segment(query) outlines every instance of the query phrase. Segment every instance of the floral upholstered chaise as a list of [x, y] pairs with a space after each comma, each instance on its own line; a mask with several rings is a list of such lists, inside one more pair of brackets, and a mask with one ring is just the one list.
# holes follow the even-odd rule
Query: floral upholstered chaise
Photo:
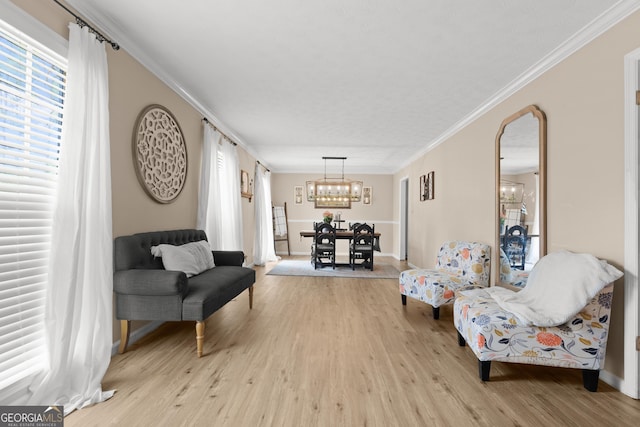
[[613, 292], [613, 282], [622, 276], [621, 272], [605, 262], [586, 254], [578, 254], [562, 251], [542, 258], [531, 271], [526, 287], [518, 293], [499, 287], [461, 292], [454, 303], [454, 323], [458, 333], [459, 344], [463, 347], [467, 343], [478, 359], [481, 381], [488, 381], [491, 361], [509, 362], [582, 369], [584, 386], [589, 391], [597, 391], [599, 371], [604, 364]]
[[433, 318], [438, 320], [440, 306], [453, 303], [457, 292], [462, 290], [488, 286], [490, 271], [490, 249], [489, 245], [474, 242], [454, 241], [447, 241], [440, 247], [435, 269], [412, 269], [401, 272], [399, 279], [399, 287], [403, 305], [406, 305], [407, 296], [429, 304], [433, 307]]

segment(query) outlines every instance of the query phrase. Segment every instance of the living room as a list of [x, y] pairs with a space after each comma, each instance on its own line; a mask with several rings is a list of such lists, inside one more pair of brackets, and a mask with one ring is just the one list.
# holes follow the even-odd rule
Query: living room
[[[545, 113], [547, 120], [547, 253], [563, 249], [595, 255], [627, 273], [615, 285], [606, 362], [601, 378], [614, 400], [622, 401], [621, 413], [638, 414], [638, 387], [640, 368], [631, 335], [638, 333], [638, 291], [630, 291], [634, 254], [637, 262], [638, 248], [628, 241], [629, 196], [627, 192], [630, 174], [638, 164], [630, 165], [625, 87], [625, 58], [640, 47], [640, 12], [626, 4], [627, 14], [593, 35], [584, 45], [525, 83], [509, 89], [431, 145], [407, 160], [400, 168], [388, 173], [350, 172], [347, 158], [346, 175], [372, 188], [371, 204], [340, 210], [345, 220], [370, 220], [382, 234], [380, 254], [399, 266], [433, 267], [441, 242], [458, 239], [496, 244], [496, 135], [504, 119], [533, 103]], [[125, 49], [118, 51], [108, 49], [112, 181], [113, 237], [148, 231], [194, 228], [196, 224], [202, 147], [203, 112], [196, 109], [186, 95], [161, 77], [161, 70], [149, 71], [149, 65], [140, 62]], [[150, 198], [139, 184], [131, 154], [131, 134], [140, 111], [150, 104], [160, 104], [172, 112], [181, 126], [188, 154], [188, 170], [183, 190], [173, 203], [160, 204]], [[287, 203], [291, 232], [291, 253], [301, 256], [309, 253], [309, 242], [298, 238], [299, 231], [322, 219], [322, 210], [305, 200], [296, 205], [293, 188], [322, 177], [322, 172], [272, 171], [272, 199], [275, 204]], [[68, 39], [69, 14], [52, 2], [12, 1], [14, 5], [63, 38]], [[234, 304], [208, 327], [213, 331], [218, 323], [241, 322], [229, 330], [213, 332], [207, 339], [224, 341], [228, 347], [217, 348], [216, 361], [231, 363], [223, 354], [237, 344], [229, 334], [260, 323], [258, 318], [243, 319], [244, 299], [241, 295], [242, 304]], [[185, 361], [162, 343], [192, 346], [193, 328], [171, 324], [162, 334], [153, 331], [137, 349], [147, 348]], [[423, 321], [427, 330], [415, 333], [421, 339], [429, 339], [431, 332], [442, 340], [440, 349], [459, 350], [445, 342], [452, 322], [444, 316], [439, 323], [425, 319], [427, 308], [410, 305], [404, 318], [413, 327]], [[242, 198], [243, 245], [248, 267], [254, 264], [255, 199]], [[258, 273], [255, 304], [284, 304], [282, 311], [297, 303], [294, 299], [272, 298], [278, 285], [262, 271]], [[401, 189], [404, 182], [408, 184], [407, 263], [401, 265]], [[239, 168], [252, 174], [259, 160], [251, 148], [238, 144]], [[435, 199], [420, 201], [420, 176], [435, 170]], [[162, 362], [146, 360], [136, 362], [137, 370], [125, 370], [121, 375], [137, 376], [147, 361], [161, 375], [187, 375], [180, 371], [165, 371]], [[390, 290], [377, 290], [375, 295], [394, 304], [380, 312], [402, 311], [396, 287]], [[527, 377], [541, 376], [546, 380], [531, 386], [539, 398], [556, 379], [540, 370], [532, 370]], [[117, 386], [130, 407], [144, 406], [146, 397]], [[506, 371], [508, 380], [494, 382], [507, 394], [510, 380], [518, 384], [516, 370]], [[286, 329], [293, 327], [272, 321], [278, 310], [262, 312], [271, 327]], [[306, 388], [318, 387], [325, 393], [334, 386], [321, 384], [321, 378], [313, 378]], [[348, 296], [353, 305], [338, 307], [358, 313], [357, 292]], [[359, 319], [354, 320], [355, 333], [372, 333]], [[113, 320], [113, 346], [120, 340], [119, 321]], [[333, 309], [317, 306], [319, 316], [337, 316]], [[583, 392], [579, 379], [571, 383], [571, 396]], [[318, 363], [329, 363], [318, 354], [302, 353]], [[136, 350], [113, 358], [134, 359]], [[243, 343], [259, 339], [251, 333], [241, 339]], [[458, 360], [465, 356], [445, 354], [441, 358]], [[336, 343], [348, 342], [349, 335], [336, 337]], [[145, 327], [143, 323], [134, 323], [134, 332]], [[293, 340], [282, 344], [292, 347], [301, 343]], [[295, 282], [285, 279], [283, 286], [295, 286]], [[315, 307], [305, 300], [304, 307], [309, 311]], [[205, 407], [197, 419], [205, 421]], [[324, 327], [312, 321], [308, 328]], [[405, 326], [394, 322], [394, 327], [402, 331]], [[475, 372], [467, 381], [478, 382]], [[144, 351], [145, 357], [153, 357], [153, 351]], [[473, 389], [482, 395], [488, 388]], [[459, 396], [461, 407], [468, 397]], [[413, 351], [429, 351], [423, 345]], [[439, 389], [431, 398], [447, 392]], [[446, 370], [446, 365], [440, 360], [438, 367]], [[215, 376], [213, 368], [203, 371]], [[308, 282], [303, 289], [313, 292]], [[268, 381], [280, 381], [275, 374]], [[355, 415], [349, 421], [363, 421]], [[74, 423], [72, 414], [67, 420], [70, 425]], [[387, 345], [375, 342], [377, 349]], [[297, 290], [292, 295], [302, 298]]]

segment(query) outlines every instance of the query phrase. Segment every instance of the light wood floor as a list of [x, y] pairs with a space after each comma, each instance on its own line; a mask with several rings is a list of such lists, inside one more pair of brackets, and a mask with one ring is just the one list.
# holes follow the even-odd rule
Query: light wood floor
[[[114, 357], [102, 385], [104, 390], [118, 389], [109, 401], [76, 411], [65, 419], [65, 426], [340, 426], [541, 426], [640, 426], [640, 401], [627, 397], [601, 381], [597, 394], [585, 391], [579, 370], [496, 363], [492, 365], [491, 381], [483, 384], [478, 377], [477, 360], [468, 347], [458, 347], [450, 306], [441, 309], [440, 321], [432, 320], [430, 306], [411, 300], [402, 308], [396, 279], [360, 279], [265, 276], [272, 265], [258, 267], [253, 310], [248, 310], [248, 293], [244, 293], [207, 320], [203, 358], [196, 358], [194, 323], [167, 323], [129, 349], [127, 353]], [[401, 269], [403, 264], [387, 258]]]

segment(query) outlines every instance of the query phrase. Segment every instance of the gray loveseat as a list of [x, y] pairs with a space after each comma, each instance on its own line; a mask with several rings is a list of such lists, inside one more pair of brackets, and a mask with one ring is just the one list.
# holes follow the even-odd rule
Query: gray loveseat
[[114, 291], [116, 295], [116, 318], [121, 321], [121, 338], [119, 353], [125, 352], [129, 339], [131, 320], [150, 320], [175, 321], [188, 320], [196, 322], [196, 340], [198, 357], [202, 356], [205, 319], [245, 290], [249, 289], [249, 308], [252, 308], [253, 288], [255, 281], [255, 270], [243, 267], [244, 255], [242, 251], [213, 251], [215, 267], [188, 278], [184, 272], [165, 270], [161, 258], [154, 257], [151, 253], [151, 247], [161, 244], [179, 245], [208, 239], [203, 230], [186, 229], [167, 231], [140, 233], [116, 238], [114, 242]]

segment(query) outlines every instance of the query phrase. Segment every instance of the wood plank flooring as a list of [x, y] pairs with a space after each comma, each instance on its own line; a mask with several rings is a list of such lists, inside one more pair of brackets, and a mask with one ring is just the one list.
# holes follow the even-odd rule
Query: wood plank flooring
[[[482, 383], [478, 377], [477, 360], [469, 348], [458, 347], [451, 307], [442, 307], [439, 321], [432, 320], [430, 306], [411, 299], [402, 307], [396, 279], [368, 279], [265, 276], [273, 264], [258, 268], [253, 310], [249, 310], [247, 291], [206, 320], [204, 357], [196, 358], [194, 322], [168, 322], [129, 349], [126, 354], [114, 356], [103, 383], [103, 390], [118, 390], [109, 401], [73, 412], [65, 420], [65, 426], [358, 426], [588, 426], [636, 426], [640, 424], [640, 401], [627, 397], [601, 381], [597, 393], [588, 393], [582, 386], [581, 372], [576, 370], [501, 363], [493, 363], [490, 382]], [[403, 269], [407, 266], [392, 259], [383, 259]]]

